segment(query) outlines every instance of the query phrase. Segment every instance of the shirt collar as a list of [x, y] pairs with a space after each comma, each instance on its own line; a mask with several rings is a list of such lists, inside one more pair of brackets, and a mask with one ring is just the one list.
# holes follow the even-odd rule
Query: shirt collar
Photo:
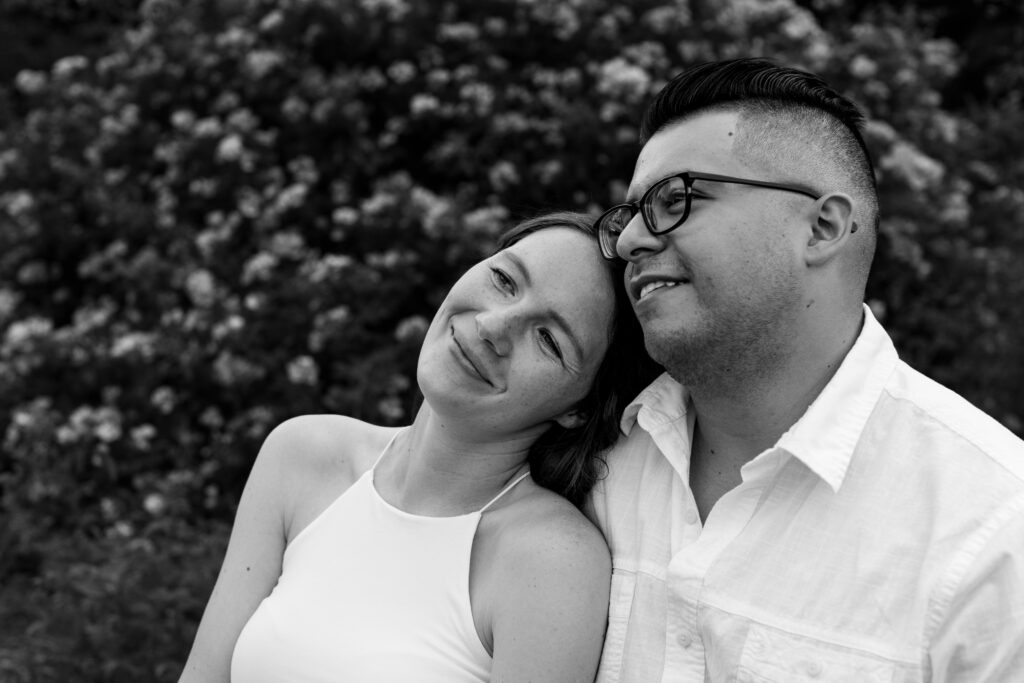
[[870, 309], [865, 304], [862, 330], [833, 377], [801, 417], [780, 439], [776, 446], [792, 454], [822, 479], [836, 492], [841, 486], [857, 443], [898, 361], [898, 355], [888, 335], [874, 317]]
[[[857, 443], [888, 379], [896, 367], [898, 356], [890, 338], [865, 304], [863, 326], [857, 339], [832, 378], [802, 416], [777, 442], [776, 448], [784, 450], [802, 462], [836, 492], [841, 486]], [[688, 413], [689, 395], [686, 389], [665, 372], [639, 394], [625, 409], [620, 424], [621, 431], [628, 436], [637, 422], [646, 431], [653, 434], [660, 426], [677, 421]]]
[[688, 392], [666, 372], [659, 376], [638, 395], [624, 410], [620, 423], [620, 431], [627, 436], [640, 419], [642, 429], [649, 432], [661, 425], [674, 422], [687, 413]]

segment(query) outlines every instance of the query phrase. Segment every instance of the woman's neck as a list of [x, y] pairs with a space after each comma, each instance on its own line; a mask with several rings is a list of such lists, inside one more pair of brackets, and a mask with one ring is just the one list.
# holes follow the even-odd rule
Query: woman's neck
[[375, 471], [374, 482], [377, 489], [386, 500], [407, 512], [430, 516], [451, 516], [478, 510], [494, 497], [524, 468], [529, 449], [536, 436], [515, 438], [481, 438], [482, 430], [458, 430], [434, 413], [424, 403], [410, 427], [398, 434]]

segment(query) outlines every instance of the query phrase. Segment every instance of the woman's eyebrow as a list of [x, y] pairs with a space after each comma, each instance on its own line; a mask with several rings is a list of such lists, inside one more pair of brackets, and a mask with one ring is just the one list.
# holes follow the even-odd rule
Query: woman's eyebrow
[[[548, 314], [551, 318], [563, 331], [568, 338], [572, 346], [576, 356], [582, 361], [586, 358], [582, 345], [573, 328], [565, 318], [557, 311], [553, 310]], [[510, 251], [506, 251], [505, 255], [513, 264], [519, 272], [522, 279], [527, 286], [532, 286], [532, 281], [529, 270], [526, 265], [518, 255]]]

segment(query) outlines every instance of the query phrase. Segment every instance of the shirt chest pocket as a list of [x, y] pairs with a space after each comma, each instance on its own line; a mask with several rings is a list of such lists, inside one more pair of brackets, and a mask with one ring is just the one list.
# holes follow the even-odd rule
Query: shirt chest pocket
[[742, 652], [736, 676], [737, 683], [809, 683], [818, 681], [832, 683], [900, 683], [916, 679], [906, 676], [899, 663], [869, 653], [799, 636], [752, 623]]

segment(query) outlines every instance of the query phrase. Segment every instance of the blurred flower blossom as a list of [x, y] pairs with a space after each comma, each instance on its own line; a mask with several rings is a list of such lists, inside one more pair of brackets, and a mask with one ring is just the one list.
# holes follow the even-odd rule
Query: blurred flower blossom
[[120, 439], [123, 433], [121, 413], [115, 408], [107, 406], [96, 407], [83, 405], [72, 412], [60, 437], [66, 442], [75, 441], [84, 438], [93, 437], [104, 443], [111, 443]]
[[279, 9], [274, 9], [266, 14], [259, 23], [259, 29], [263, 32], [273, 32], [284, 23], [284, 13]]
[[281, 112], [287, 120], [292, 123], [299, 123], [309, 114], [309, 106], [305, 100], [295, 95], [289, 95], [281, 105]]
[[423, 93], [418, 93], [411, 98], [410, 103], [410, 110], [413, 115], [420, 116], [436, 111], [440, 104], [438, 98], [431, 94]]
[[146, 495], [143, 501], [143, 508], [150, 514], [154, 516], [158, 516], [162, 514], [167, 510], [168, 506], [166, 498], [160, 493], [153, 492]]
[[16, 348], [28, 342], [49, 336], [53, 330], [53, 324], [50, 319], [39, 316], [32, 316], [12, 323], [7, 329], [4, 340], [4, 348]]
[[259, 49], [248, 53], [245, 59], [245, 69], [250, 76], [257, 81], [265, 77], [273, 70], [279, 66], [284, 62], [284, 56], [275, 51], [264, 49]]
[[287, 375], [289, 379], [293, 384], [307, 385], [316, 385], [319, 380], [319, 369], [315, 361], [311, 356], [305, 355], [294, 358], [287, 364]]
[[145, 360], [153, 359], [155, 349], [155, 334], [135, 331], [118, 336], [111, 345], [110, 354], [112, 358], [121, 358], [129, 356], [137, 356]]
[[601, 64], [599, 71], [597, 88], [599, 92], [607, 96], [621, 98], [627, 101], [638, 101], [647, 95], [651, 81], [650, 77], [646, 71], [640, 67], [630, 63], [621, 57], [616, 57]]
[[231, 128], [243, 132], [251, 132], [258, 126], [259, 122], [257, 118], [251, 110], [245, 107], [233, 110], [227, 117], [227, 125]]
[[214, 406], [209, 406], [200, 414], [199, 421], [202, 425], [212, 429], [218, 429], [224, 425], [224, 418], [220, 410]]
[[223, 131], [223, 127], [221, 121], [215, 117], [206, 117], [196, 121], [193, 133], [198, 137], [219, 137]]
[[335, 225], [346, 226], [354, 225], [359, 220], [359, 212], [354, 208], [346, 206], [342, 206], [335, 209], [332, 213], [332, 221]]
[[387, 74], [395, 83], [402, 84], [409, 82], [416, 76], [416, 68], [411, 62], [402, 60], [394, 63], [389, 66], [387, 70]]
[[378, 410], [385, 419], [391, 421], [397, 421], [403, 418], [405, 413], [399, 398], [391, 395], [380, 400], [377, 405]]
[[241, 157], [244, 150], [243, 142], [240, 135], [232, 133], [223, 138], [218, 145], [216, 155], [218, 161], [225, 162], [235, 162]]
[[933, 39], [924, 41], [921, 46], [922, 60], [925, 66], [938, 72], [942, 77], [947, 78], [954, 76], [959, 70], [957, 45], [950, 39]]
[[417, 315], [402, 319], [398, 324], [395, 330], [395, 339], [400, 342], [418, 342], [422, 340], [429, 326], [429, 321], [423, 316]]
[[874, 77], [878, 70], [878, 66], [876, 62], [865, 55], [861, 54], [856, 54], [850, 62], [848, 67], [851, 74], [856, 77], [862, 79], [866, 79]]
[[279, 261], [278, 257], [274, 254], [261, 251], [247, 260], [242, 270], [241, 281], [243, 285], [249, 285], [255, 282], [262, 282], [270, 279]]
[[470, 211], [463, 216], [463, 224], [470, 233], [480, 235], [488, 239], [493, 239], [503, 229], [508, 217], [508, 209], [503, 206], [489, 206]]
[[395, 22], [403, 18], [410, 11], [410, 6], [407, 0], [360, 0], [361, 5], [366, 9], [372, 13], [380, 13], [385, 15], [389, 21]]
[[174, 389], [168, 386], [160, 386], [151, 393], [150, 402], [160, 413], [169, 414], [176, 408], [178, 401], [177, 394]]
[[899, 141], [894, 144], [887, 154], [880, 159], [879, 166], [884, 170], [892, 173], [906, 182], [909, 187], [918, 192], [922, 191], [938, 183], [942, 178], [945, 172], [944, 166], [938, 161], [928, 156], [912, 145], [904, 141]]
[[189, 274], [186, 279], [185, 286], [187, 294], [194, 305], [201, 308], [205, 308], [213, 305], [216, 300], [216, 291], [215, 280], [212, 274], [208, 270], [202, 269], [198, 269]]
[[306, 185], [313, 185], [318, 181], [320, 176], [316, 162], [313, 158], [307, 155], [303, 155], [288, 161], [287, 168], [297, 182]]
[[19, 91], [27, 95], [35, 95], [40, 93], [46, 88], [47, 82], [47, 77], [45, 73], [39, 71], [29, 70], [20, 70], [15, 77], [15, 85]]
[[5, 324], [12, 316], [18, 305], [21, 300], [21, 295], [15, 290], [5, 287], [0, 287], [0, 325]]
[[255, 42], [255, 36], [250, 32], [239, 25], [230, 26], [215, 37], [215, 45], [219, 48], [223, 49], [232, 48], [250, 48]]
[[318, 352], [324, 349], [326, 341], [342, 331], [352, 318], [351, 310], [346, 306], [339, 306], [319, 314], [314, 319], [311, 331], [307, 340], [308, 347], [311, 351]]
[[19, 217], [24, 215], [34, 208], [35, 202], [32, 194], [26, 190], [17, 190], [0, 195], [0, 208], [5, 209], [8, 214], [15, 217]]
[[496, 191], [505, 191], [510, 187], [520, 183], [520, 178], [517, 170], [514, 164], [506, 160], [502, 160], [495, 163], [488, 171], [488, 178], [491, 185]]
[[229, 387], [247, 384], [263, 377], [266, 373], [261, 367], [244, 358], [225, 350], [218, 355], [213, 364], [213, 375], [215, 380], [223, 386]]
[[153, 440], [157, 434], [156, 428], [152, 424], [145, 423], [132, 428], [129, 433], [129, 437], [133, 445], [140, 450], [146, 451], [150, 449]]
[[479, 40], [480, 34], [480, 30], [475, 24], [467, 22], [459, 22], [455, 23], [441, 24], [437, 30], [437, 35], [439, 40], [469, 43]]
[[299, 259], [304, 256], [306, 244], [301, 234], [293, 230], [275, 233], [271, 238], [269, 248], [272, 253], [280, 257], [285, 258]]
[[53, 77], [58, 80], [70, 78], [80, 71], [88, 68], [89, 62], [86, 57], [77, 55], [60, 58], [56, 61], [51, 70]]

